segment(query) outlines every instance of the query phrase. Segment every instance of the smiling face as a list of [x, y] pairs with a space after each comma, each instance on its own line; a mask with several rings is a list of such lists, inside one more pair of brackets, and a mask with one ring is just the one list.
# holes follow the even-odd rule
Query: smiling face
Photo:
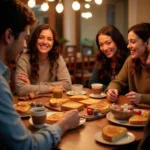
[[51, 30], [49, 29], [44, 29], [46, 30], [42, 30], [37, 40], [36, 45], [36, 46], [38, 50], [39, 56], [42, 55], [48, 55], [48, 53], [52, 48], [54, 43], [53, 34]]
[[105, 34], [100, 34], [98, 37], [99, 47], [100, 45], [100, 50], [105, 54], [107, 58], [113, 58], [115, 55], [117, 50], [117, 46], [116, 45], [112, 39], [111, 36], [103, 35]]
[[142, 59], [144, 56], [145, 58], [147, 46], [147, 42], [145, 42], [138, 36], [132, 31], [131, 30], [128, 34], [128, 45], [127, 47], [129, 48], [131, 55], [131, 57], [135, 59], [138, 58]]

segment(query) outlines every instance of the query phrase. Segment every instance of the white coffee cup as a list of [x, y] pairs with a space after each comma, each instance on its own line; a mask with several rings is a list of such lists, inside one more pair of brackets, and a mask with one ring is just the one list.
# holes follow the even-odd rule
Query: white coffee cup
[[73, 84], [72, 86], [72, 90], [75, 95], [78, 94], [80, 94], [83, 89], [83, 85], [81, 84]]
[[103, 92], [102, 91], [103, 84], [98, 83], [94, 83], [92, 84], [91, 85], [93, 94], [95, 95], [99, 95]]
[[46, 120], [47, 109], [44, 107], [33, 107], [33, 109], [32, 107], [30, 111], [31, 113], [32, 121], [34, 125], [40, 125], [45, 124]]

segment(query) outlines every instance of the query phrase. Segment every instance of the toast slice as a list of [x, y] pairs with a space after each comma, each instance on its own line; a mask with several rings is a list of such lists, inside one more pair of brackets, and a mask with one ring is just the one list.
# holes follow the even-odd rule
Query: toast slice
[[22, 105], [15, 105], [14, 107], [19, 114], [22, 115], [26, 115], [30, 114], [30, 110], [31, 106], [26, 104]]
[[83, 110], [84, 106], [83, 104], [76, 102], [70, 101], [72, 102], [68, 102], [62, 105], [61, 106], [61, 110], [68, 111], [68, 110], [77, 109], [80, 111], [81, 110]]
[[64, 113], [62, 112], [57, 112], [53, 114], [46, 117], [46, 123], [51, 124], [53, 124], [57, 122], [64, 117]]
[[127, 128], [118, 126], [110, 125], [105, 126], [102, 130], [102, 135], [103, 139], [109, 142], [113, 142], [126, 135], [127, 135]]
[[129, 118], [129, 124], [138, 125], [145, 125], [148, 119], [148, 116], [138, 115], [133, 115], [133, 116]]
[[51, 98], [49, 101], [50, 106], [54, 107], [58, 107], [67, 102], [69, 100], [66, 98]]
[[86, 95], [73, 95], [75, 96], [70, 96], [69, 100], [70, 99], [72, 101], [79, 101], [83, 100], [88, 99], [88, 96]]
[[99, 102], [99, 103], [88, 106], [86, 107], [93, 109], [95, 109], [100, 110], [98, 111], [102, 114], [107, 114], [105, 113], [109, 112], [110, 108], [110, 104], [111, 106], [110, 102], [102, 100], [102, 101]]
[[85, 107], [90, 106], [88, 105], [96, 104], [100, 102], [99, 100], [91, 99], [93, 98], [88, 98], [88, 99], [80, 101], [77, 102], [84, 104]]

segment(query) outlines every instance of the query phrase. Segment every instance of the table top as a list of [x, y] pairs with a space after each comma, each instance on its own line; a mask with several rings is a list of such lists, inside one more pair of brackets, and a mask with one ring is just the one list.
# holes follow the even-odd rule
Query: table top
[[[103, 127], [109, 124], [116, 125], [108, 120], [106, 117], [100, 119], [92, 121], [89, 121], [75, 129], [67, 131], [62, 137], [61, 141], [58, 145], [58, 149], [65, 150], [70, 150], [68, 149], [75, 150], [84, 150], [82, 149], [91, 150], [110, 150], [114, 149], [117, 150], [121, 149], [121, 150], [133, 147], [136, 148], [133, 146], [137, 145], [138, 141], [142, 139], [143, 135], [143, 127], [127, 127], [128, 131], [134, 134], [135, 136], [135, 142], [129, 144], [118, 146], [120, 145], [114, 146], [110, 145], [102, 144], [98, 142], [94, 139], [95, 134], [101, 131]], [[32, 132], [38, 131], [29, 123], [29, 118], [23, 118], [22, 120], [26, 127]], [[49, 101], [49, 98], [47, 97], [39, 98], [37, 98], [36, 101], [41, 103], [45, 103]], [[127, 98], [126, 100], [125, 96], [120, 96], [118, 102], [120, 104], [128, 103]], [[92, 92], [91, 89], [85, 89], [83, 90], [87, 92], [87, 96], [88, 95]], [[14, 102], [15, 104], [18, 100], [18, 97], [14, 96]], [[69, 97], [65, 94], [67, 93], [64, 93], [63, 97]], [[85, 110], [84, 110], [79, 113], [84, 114], [85, 112]], [[106, 100], [106, 98], [104, 98], [100, 100]], [[48, 94], [49, 96], [52, 94]]]

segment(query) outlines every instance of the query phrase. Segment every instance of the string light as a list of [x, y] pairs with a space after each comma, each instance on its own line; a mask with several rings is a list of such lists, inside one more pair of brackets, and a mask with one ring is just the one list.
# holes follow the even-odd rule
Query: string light
[[47, 2], [44, 2], [41, 6], [41, 10], [43, 11], [47, 11], [49, 8], [49, 6]]
[[102, 4], [102, 0], [95, 0], [95, 2], [97, 5], [101, 5]]
[[35, 0], [30, 0], [28, 1], [28, 5], [31, 9], [32, 8], [35, 6]]
[[91, 8], [90, 7], [90, 4], [87, 4], [87, 3], [83, 6], [87, 9]]
[[73, 10], [77, 11], [78, 10], [80, 9], [80, 3], [76, 0], [72, 3], [72, 6]]
[[61, 0], [59, 0], [59, 2], [56, 6], [56, 10], [58, 13], [62, 13], [64, 9], [64, 7]]

